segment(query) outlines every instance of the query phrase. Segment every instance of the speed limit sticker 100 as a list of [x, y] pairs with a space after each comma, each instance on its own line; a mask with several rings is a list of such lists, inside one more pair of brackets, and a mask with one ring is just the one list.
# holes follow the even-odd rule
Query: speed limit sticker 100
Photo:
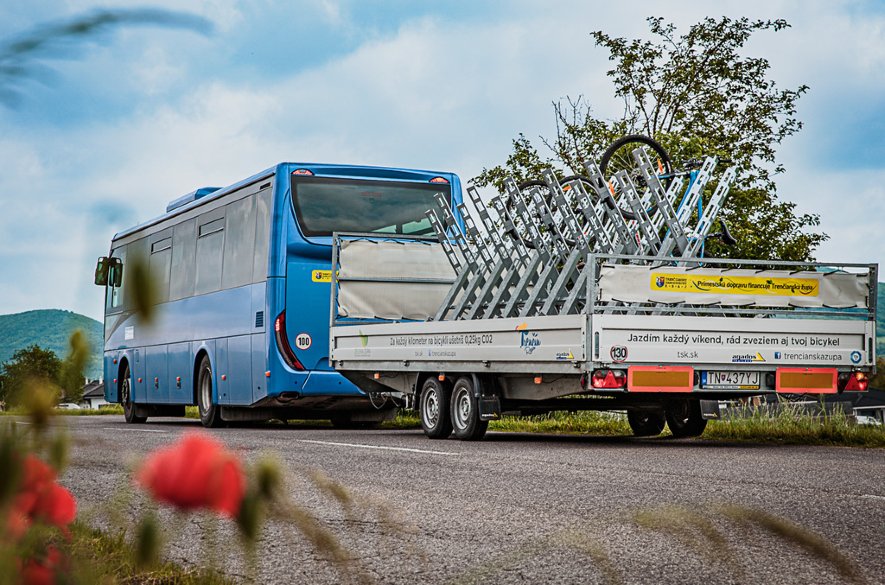
[[619, 345], [611, 346], [610, 354], [612, 361], [616, 363], [620, 363], [626, 361], [628, 356], [628, 351], [627, 347]]
[[295, 344], [297, 349], [301, 350], [305, 350], [309, 348], [312, 344], [312, 340], [311, 336], [307, 333], [299, 333], [295, 338]]

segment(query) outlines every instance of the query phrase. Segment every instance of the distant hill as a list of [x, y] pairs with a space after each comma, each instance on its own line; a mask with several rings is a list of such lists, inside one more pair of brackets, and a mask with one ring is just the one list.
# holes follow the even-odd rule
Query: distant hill
[[92, 357], [83, 375], [91, 379], [99, 378], [102, 374], [102, 364], [101, 359], [103, 340], [103, 327], [102, 323], [83, 315], [69, 311], [50, 309], [48, 310], [34, 310], [16, 314], [0, 315], [0, 363], [6, 362], [17, 351], [33, 344], [52, 351], [62, 360], [67, 356], [69, 349], [69, 337], [77, 329], [83, 330], [90, 342], [92, 350]]

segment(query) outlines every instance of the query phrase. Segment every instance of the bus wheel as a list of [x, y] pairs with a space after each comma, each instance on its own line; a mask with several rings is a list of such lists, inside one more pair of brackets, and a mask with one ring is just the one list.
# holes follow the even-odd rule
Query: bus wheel
[[452, 425], [448, 406], [450, 393], [450, 389], [447, 383], [441, 382], [435, 378], [431, 377], [425, 381], [421, 391], [419, 406], [419, 412], [422, 429], [427, 437], [431, 439], [446, 439], [452, 432]]
[[702, 417], [699, 399], [684, 399], [671, 402], [666, 408], [665, 413], [667, 424], [673, 436], [678, 438], [700, 436], [703, 432], [708, 421]]
[[137, 424], [146, 422], [147, 416], [137, 416], [135, 413], [135, 406], [132, 400], [131, 373], [127, 362], [121, 377], [120, 390], [120, 399], [122, 403], [124, 412], [124, 417], [127, 423]]
[[663, 414], [658, 412], [636, 411], [630, 410], [627, 414], [628, 422], [633, 432], [634, 436], [642, 437], [647, 436], [657, 436], [663, 431], [665, 424], [665, 418]]
[[451, 416], [453, 429], [456, 437], [462, 440], [479, 440], [484, 438], [489, 422], [480, 420], [478, 401], [474, 395], [473, 381], [467, 377], [462, 377], [456, 382], [452, 391], [451, 402]]
[[220, 408], [212, 403], [212, 374], [211, 365], [208, 356], [203, 356], [202, 360], [199, 367], [197, 379], [198, 380], [197, 393], [199, 414], [201, 422], [205, 428], [213, 428], [221, 426], [222, 422], [220, 415]]

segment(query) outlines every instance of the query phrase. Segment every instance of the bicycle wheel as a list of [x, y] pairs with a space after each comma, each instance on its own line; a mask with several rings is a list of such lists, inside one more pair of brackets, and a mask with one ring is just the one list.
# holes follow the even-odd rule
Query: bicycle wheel
[[[665, 150], [658, 142], [647, 136], [635, 134], [622, 137], [615, 141], [603, 152], [600, 162], [600, 171], [607, 179], [613, 176], [616, 172], [624, 170], [638, 189], [646, 188], [646, 182], [636, 165], [632, 155], [633, 151], [638, 148], [643, 147], [650, 151], [649, 156], [653, 165], [657, 165], [658, 175], [665, 190], [668, 188], [672, 179], [672, 166], [669, 156]], [[617, 189], [614, 183], [609, 183], [609, 188], [613, 196], [617, 197]], [[621, 209], [622, 214], [629, 219], [633, 219], [633, 214], [627, 210]]]

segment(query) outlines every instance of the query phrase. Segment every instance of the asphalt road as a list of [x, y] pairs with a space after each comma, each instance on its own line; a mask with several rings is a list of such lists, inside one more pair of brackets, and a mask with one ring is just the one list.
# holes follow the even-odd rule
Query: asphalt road
[[[290, 524], [274, 521], [266, 525], [259, 547], [259, 582], [274, 583], [638, 583], [850, 583], [819, 550], [813, 553], [796, 542], [809, 532], [786, 538], [756, 523], [727, 518], [721, 506], [734, 505], [775, 515], [818, 535], [848, 559], [847, 570], [856, 571], [863, 582], [885, 584], [885, 453], [881, 450], [734, 444], [693, 440], [574, 437], [490, 433], [483, 442], [430, 441], [419, 431], [357, 431], [271, 426], [211, 431], [250, 463], [264, 452], [275, 452], [287, 469], [287, 491], [294, 502], [308, 509], [351, 555], [346, 567], [335, 566], [324, 552], [315, 550]], [[194, 420], [152, 419], [147, 425], [128, 425], [118, 416], [58, 417], [55, 424], [67, 425], [74, 442], [71, 465], [61, 480], [79, 499], [84, 516], [96, 524], [111, 525], [113, 501], [131, 490], [130, 472], [144, 454], [200, 427]], [[239, 580], [249, 580], [235, 532], [228, 521], [212, 522], [204, 514], [181, 518], [165, 510], [161, 515], [171, 534], [167, 557], [186, 564], [207, 562], [213, 552], [225, 571]], [[352, 503], [345, 505], [309, 478], [317, 471], [346, 488]], [[124, 506], [123, 520], [138, 516], [143, 498], [136, 496]]]

